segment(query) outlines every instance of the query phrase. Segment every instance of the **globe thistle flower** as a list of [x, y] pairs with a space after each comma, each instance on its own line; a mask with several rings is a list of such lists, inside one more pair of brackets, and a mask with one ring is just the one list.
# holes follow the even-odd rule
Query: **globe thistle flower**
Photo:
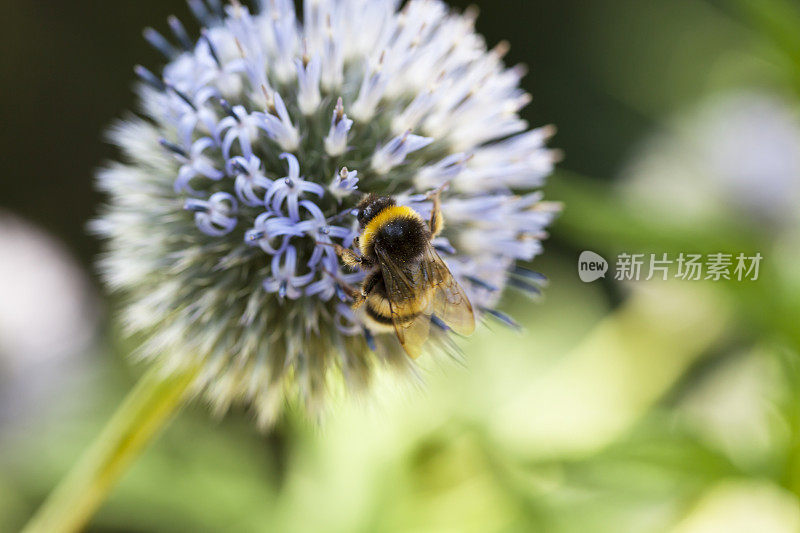
[[[475, 13], [454, 14], [439, 0], [411, 0], [400, 9], [396, 0], [306, 0], [299, 14], [290, 0], [268, 0], [252, 11], [238, 2], [223, 7], [217, 0], [189, 0], [203, 30], [195, 42], [176, 18], [169, 19], [170, 39], [149, 28], [144, 36], [169, 60], [160, 75], [137, 66], [142, 117], [124, 119], [109, 134], [125, 158], [99, 172], [98, 186], [110, 196], [107, 207], [92, 227], [108, 241], [100, 266], [109, 288], [125, 294], [124, 323], [130, 333], [145, 334], [140, 356], [173, 369], [199, 364], [198, 386], [220, 411], [237, 401], [254, 406], [261, 425], [271, 424], [286, 402], [298, 402], [314, 413], [322, 404], [327, 391], [341, 383], [359, 389], [380, 364], [409, 369], [412, 363], [392, 336], [374, 336], [351, 311], [345, 286], [359, 284], [363, 274], [346, 270], [329, 244], [352, 245], [358, 230], [352, 210], [364, 193], [390, 194], [427, 217], [431, 207], [425, 193], [446, 185], [441, 204], [448, 226], [435, 245], [479, 313], [514, 325], [513, 319], [493, 309], [506, 283], [535, 293], [541, 277], [514, 265], [541, 253], [540, 241], [557, 208], [535, 191], [551, 171], [556, 154], [544, 146], [553, 128], [529, 130], [517, 113], [530, 99], [518, 85], [524, 69], [503, 66], [504, 43], [488, 51], [484, 39], [474, 32]], [[439, 346], [449, 342], [443, 326], [435, 334]]]

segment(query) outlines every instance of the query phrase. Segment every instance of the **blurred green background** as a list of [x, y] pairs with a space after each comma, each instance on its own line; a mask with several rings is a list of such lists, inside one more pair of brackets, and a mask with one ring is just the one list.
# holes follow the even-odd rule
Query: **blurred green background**
[[[524, 325], [523, 333], [487, 327], [463, 344], [468, 365], [429, 363], [423, 391], [384, 380], [376, 395], [341, 403], [320, 428], [292, 413], [267, 435], [258, 434], [245, 411], [214, 419], [202, 404], [188, 407], [127, 474], [89, 527], [91, 531], [223, 531], [626, 532], [800, 532], [800, 224], [800, 4], [790, 0], [483, 1], [477, 27], [491, 45], [507, 38], [513, 46], [506, 61], [531, 67], [523, 85], [535, 98], [525, 113], [532, 125], [555, 123], [560, 131], [551, 144], [566, 153], [546, 192], [567, 207], [532, 267], [551, 278], [544, 297], [534, 302], [512, 293], [502, 307]], [[125, 359], [136, 344], [120, 339], [91, 265], [99, 244], [84, 231], [101, 198], [92, 188], [93, 170], [114, 151], [100, 140], [106, 124], [134, 106], [132, 65], [158, 66], [160, 60], [140, 36], [143, 26], [165, 27], [169, 13], [190, 20], [183, 1], [4, 1], [0, 62], [2, 169], [0, 180], [0, 532], [18, 529], [104, 424], [142, 370]], [[578, 280], [576, 262], [581, 250], [593, 250], [612, 260], [619, 253], [761, 253], [764, 257], [758, 281], [731, 282]]]

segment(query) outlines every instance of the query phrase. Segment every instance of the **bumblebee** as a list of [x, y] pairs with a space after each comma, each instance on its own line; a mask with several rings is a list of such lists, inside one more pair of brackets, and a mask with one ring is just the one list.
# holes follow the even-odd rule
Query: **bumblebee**
[[355, 250], [335, 245], [337, 253], [345, 264], [367, 273], [359, 289], [349, 288], [355, 310], [363, 307], [363, 318], [370, 330], [377, 332], [394, 332], [405, 351], [414, 359], [421, 354], [423, 344], [428, 339], [431, 322], [434, 316], [459, 335], [469, 335], [474, 331], [475, 323], [473, 309], [463, 289], [456, 281], [432, 245], [432, 240], [442, 231], [443, 225], [439, 196], [441, 189], [428, 195], [434, 204], [430, 218], [427, 222], [411, 207], [399, 206], [394, 198], [372, 194], [365, 196], [357, 206], [357, 215], [360, 231]]

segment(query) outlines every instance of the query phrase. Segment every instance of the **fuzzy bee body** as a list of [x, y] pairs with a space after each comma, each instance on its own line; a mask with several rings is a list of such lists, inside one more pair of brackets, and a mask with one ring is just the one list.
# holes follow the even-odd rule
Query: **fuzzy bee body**
[[405, 206], [398, 206], [392, 197], [368, 195], [358, 205], [358, 219], [361, 230], [357, 251], [341, 248], [336, 248], [346, 265], [368, 271], [359, 291], [353, 290], [354, 308], [363, 308], [363, 319], [367, 326], [375, 332], [394, 332], [407, 353], [414, 358], [420, 356], [422, 347], [428, 337], [431, 319], [434, 315], [455, 332], [467, 335], [474, 331], [474, 318], [472, 308], [467, 297], [431, 244], [432, 239], [441, 231], [443, 224], [437, 192], [432, 195], [434, 204], [430, 221], [426, 221], [414, 210]]
[[364, 305], [365, 311], [365, 317], [372, 330], [378, 332], [394, 332], [394, 322], [406, 324], [420, 317], [430, 303], [433, 290], [427, 289], [408, 301], [399, 304], [391, 305], [385, 287], [381, 281], [366, 298]]

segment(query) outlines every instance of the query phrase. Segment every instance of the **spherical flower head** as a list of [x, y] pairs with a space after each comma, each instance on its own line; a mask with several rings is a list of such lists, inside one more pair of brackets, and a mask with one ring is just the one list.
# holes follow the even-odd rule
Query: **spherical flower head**
[[[530, 99], [518, 86], [524, 69], [503, 66], [504, 44], [490, 50], [474, 31], [474, 13], [454, 14], [439, 0], [411, 0], [400, 10], [394, 0], [307, 0], [300, 21], [290, 0], [269, 0], [253, 12], [237, 2], [224, 7], [215, 0], [189, 2], [204, 29], [196, 42], [175, 18], [169, 20], [175, 44], [152, 29], [144, 36], [169, 58], [161, 76], [137, 66], [143, 118], [129, 118], [112, 127], [111, 138], [121, 148], [126, 162], [111, 164], [99, 174], [98, 183], [111, 199], [93, 228], [108, 240], [101, 267], [108, 286], [125, 294], [124, 322], [128, 330], [146, 338], [140, 354], [171, 369], [200, 365], [198, 386], [220, 411], [237, 401], [253, 406], [262, 425], [269, 425], [287, 403], [299, 403], [315, 414], [332, 388], [362, 388], [379, 365], [409, 370], [414, 366], [392, 335], [374, 335], [351, 310], [347, 287], [358, 286], [364, 274], [343, 267], [332, 244], [351, 247], [359, 231], [353, 209], [366, 192], [392, 196], [427, 217], [432, 207], [425, 193], [441, 187], [446, 229], [433, 244], [468, 295], [478, 316], [494, 317], [513, 325], [512, 319], [493, 309], [506, 283], [535, 292], [539, 276], [514, 266], [517, 260], [530, 260], [541, 251], [540, 241], [557, 208], [534, 191], [551, 171], [555, 155], [544, 144], [553, 131], [547, 127], [528, 131], [518, 112]], [[446, 326], [438, 323], [431, 346], [451, 345]]]

